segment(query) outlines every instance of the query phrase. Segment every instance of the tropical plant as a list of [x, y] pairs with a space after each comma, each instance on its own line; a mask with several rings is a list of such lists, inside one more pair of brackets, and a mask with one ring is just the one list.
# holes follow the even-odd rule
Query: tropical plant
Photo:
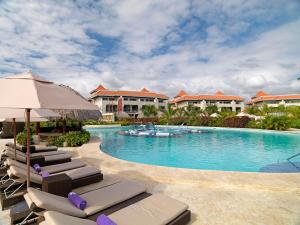
[[[17, 134], [16, 138], [16, 142], [21, 145], [25, 146], [27, 143], [27, 135], [26, 130], [23, 131]], [[30, 136], [30, 144], [33, 144], [33, 139], [31, 133]]]
[[174, 116], [175, 116], [176, 112], [175, 108], [174, 110], [173, 108], [169, 103], [166, 108], [162, 109], [161, 108], [162, 115], [161, 119], [161, 123], [164, 123], [169, 124]]
[[58, 147], [62, 147], [66, 142], [67, 146], [72, 147], [80, 146], [88, 142], [90, 138], [90, 134], [89, 132], [85, 130], [80, 130], [82, 131], [75, 131], [69, 132], [63, 135], [56, 137], [52, 137], [48, 139], [48, 145], [53, 145]]
[[218, 113], [218, 107], [215, 105], [210, 105], [206, 107], [204, 111], [206, 114], [210, 115], [216, 113]]
[[291, 119], [286, 116], [268, 116], [263, 120], [261, 125], [263, 129], [276, 130], [286, 130], [290, 128], [291, 126]]
[[296, 118], [300, 118], [300, 107], [298, 106], [288, 106], [290, 107], [286, 107], [286, 111], [289, 117], [290, 116]]
[[145, 105], [142, 107], [142, 111], [143, 113], [146, 117], [157, 116], [158, 111], [156, 107], [153, 105]]

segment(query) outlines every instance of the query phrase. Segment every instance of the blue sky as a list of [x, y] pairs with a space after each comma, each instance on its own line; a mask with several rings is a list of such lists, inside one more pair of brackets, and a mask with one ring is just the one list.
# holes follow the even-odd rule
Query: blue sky
[[59, 83], [63, 83], [71, 86], [87, 96], [89, 91], [101, 83], [109, 89], [140, 89], [144, 87], [173, 97], [181, 88], [191, 94], [215, 93], [218, 89], [228, 94], [242, 95], [247, 98], [262, 89], [272, 94], [300, 92], [300, 82], [295, 79], [300, 73], [300, 0], [253, 0], [249, 1], [237, 0], [192, 0], [188, 1], [166, 0], [140, 0], [58, 1], [3, 1], [0, 4], [0, 77], [22, 72], [30, 69], [35, 73]]

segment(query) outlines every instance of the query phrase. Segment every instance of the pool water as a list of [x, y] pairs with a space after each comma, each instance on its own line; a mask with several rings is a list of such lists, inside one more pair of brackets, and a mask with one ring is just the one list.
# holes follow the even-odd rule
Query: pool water
[[[88, 129], [92, 134], [100, 137], [102, 142], [101, 145], [101, 150], [110, 155], [117, 158], [134, 162], [164, 166], [183, 168], [214, 170], [253, 172], [260, 171], [261, 168], [267, 165], [277, 163], [287, 163], [287, 158], [294, 154], [300, 152], [300, 135], [276, 132], [253, 131], [229, 129], [208, 129], [212, 132], [199, 134], [190, 133], [177, 137], [162, 138], [148, 137], [140, 137], [119, 135], [119, 131], [131, 129], [127, 127], [125, 128], [96, 128]], [[299, 158], [294, 161], [300, 160]]]

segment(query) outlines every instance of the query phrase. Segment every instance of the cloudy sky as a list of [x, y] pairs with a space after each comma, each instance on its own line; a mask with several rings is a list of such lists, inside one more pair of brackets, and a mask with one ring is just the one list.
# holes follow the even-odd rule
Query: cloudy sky
[[182, 88], [190, 94], [213, 93], [218, 89], [228, 94], [238, 94], [247, 98], [262, 89], [270, 93], [300, 93], [300, 83], [296, 78], [300, 76], [300, 0], [294, 0], [173, 0], [107, 0], [91, 1], [87, 0], [69, 1], [58, 0], [38, 1], [30, 1], [0, 0], [0, 77], [29, 70], [56, 82], [70, 85], [85, 95], [100, 83], [111, 89], [139, 89], [143, 87], [173, 96]]

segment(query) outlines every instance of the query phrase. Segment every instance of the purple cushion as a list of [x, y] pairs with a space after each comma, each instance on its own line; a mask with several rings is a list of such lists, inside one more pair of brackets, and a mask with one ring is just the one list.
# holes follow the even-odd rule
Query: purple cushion
[[77, 194], [75, 192], [71, 192], [68, 194], [68, 198], [70, 202], [71, 200], [71, 203], [79, 209], [84, 210], [86, 208], [87, 204], [88, 203]]
[[33, 165], [34, 170], [37, 172], [41, 172], [41, 168], [39, 164], [37, 163]]
[[117, 224], [113, 222], [110, 218], [103, 214], [101, 214], [101, 215], [97, 217], [97, 225], [117, 225]]
[[49, 172], [45, 171], [44, 170], [41, 174], [42, 178], [46, 178], [50, 176]]

